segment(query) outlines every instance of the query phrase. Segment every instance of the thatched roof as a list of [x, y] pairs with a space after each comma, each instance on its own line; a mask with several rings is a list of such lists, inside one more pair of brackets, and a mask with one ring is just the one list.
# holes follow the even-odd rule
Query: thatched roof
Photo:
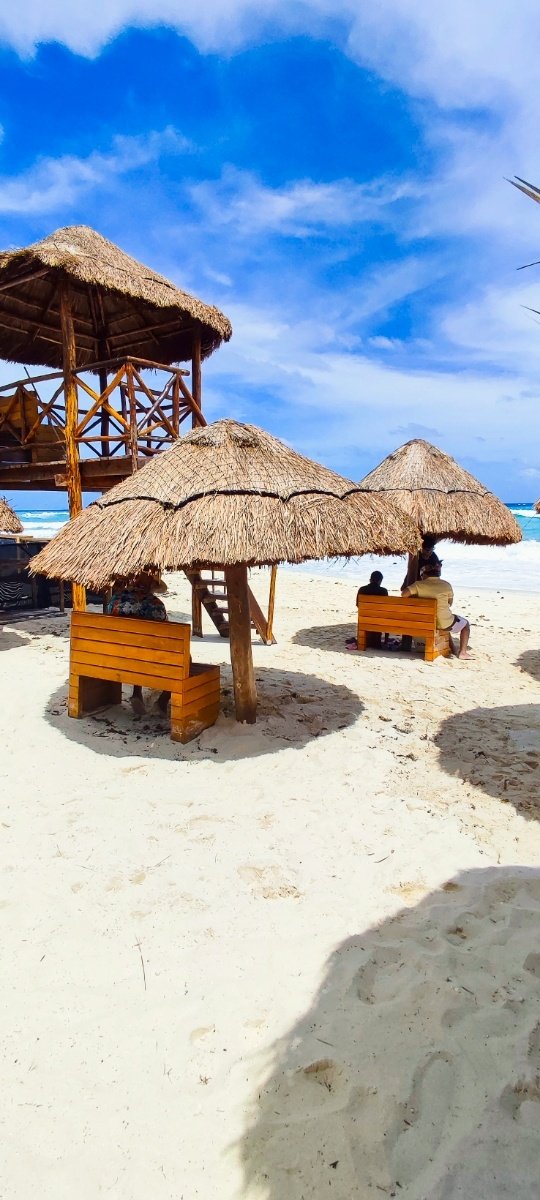
[[358, 486], [295, 452], [282, 442], [254, 426], [224, 420], [193, 431], [177, 441], [171, 449], [156, 456], [136, 474], [118, 484], [69, 523], [32, 562], [36, 571], [101, 589], [118, 576], [128, 576], [151, 565], [161, 570], [189, 567], [275, 564], [346, 555], [416, 551], [419, 545], [418, 531], [407, 517], [386, 498], [360, 492]]
[[448, 455], [426, 441], [418, 439], [407, 442], [387, 457], [360, 482], [359, 487], [392, 498], [408, 513], [423, 533], [461, 543], [503, 545], [519, 542], [522, 536], [518, 523], [505, 505], [473, 476], [462, 468]]
[[535, 504], [535, 508], [536, 512], [540, 514], [540, 498]]
[[0, 497], [0, 531], [5, 533], [18, 534], [23, 532], [23, 525], [5, 498]]
[[0, 253], [0, 357], [22, 363], [62, 368], [58, 286], [66, 278], [70, 283], [77, 350], [77, 366], [82, 367], [103, 359], [137, 355], [168, 364], [190, 358], [194, 326], [200, 327], [203, 358], [232, 336], [231, 324], [220, 311], [179, 289], [165, 278], [126, 254], [117, 246], [87, 226], [73, 226], [58, 230], [46, 238], [26, 248]]

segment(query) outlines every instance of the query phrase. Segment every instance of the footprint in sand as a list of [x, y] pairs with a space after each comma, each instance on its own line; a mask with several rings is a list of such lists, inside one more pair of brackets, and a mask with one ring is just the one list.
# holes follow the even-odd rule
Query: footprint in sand
[[418, 1163], [433, 1158], [445, 1135], [445, 1126], [452, 1109], [452, 1102], [456, 1087], [456, 1075], [451, 1054], [439, 1049], [433, 1052], [415, 1073], [409, 1098], [402, 1106], [398, 1119], [391, 1123], [388, 1133], [389, 1143], [392, 1147], [391, 1159], [396, 1178], [403, 1185], [412, 1181], [418, 1176]]
[[300, 898], [302, 894], [294, 884], [287, 880], [277, 865], [258, 867], [247, 865], [242, 865], [236, 869], [240, 877], [249, 885], [254, 896], [266, 899], [275, 899]]
[[364, 1003], [371, 1005], [380, 1003], [387, 999], [393, 1000], [396, 976], [405, 964], [405, 952], [402, 948], [394, 946], [381, 946], [371, 958], [358, 971], [355, 978], [355, 985], [359, 999]]

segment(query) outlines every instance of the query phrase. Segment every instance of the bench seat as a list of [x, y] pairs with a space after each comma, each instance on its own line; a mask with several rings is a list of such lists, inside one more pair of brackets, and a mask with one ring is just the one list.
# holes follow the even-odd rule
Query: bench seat
[[437, 607], [435, 598], [423, 599], [412, 597], [388, 597], [360, 595], [358, 599], [358, 625], [357, 640], [358, 650], [366, 650], [366, 633], [371, 632], [390, 633], [425, 640], [425, 661], [433, 661], [439, 655], [447, 657], [450, 653], [450, 643], [449, 632], [438, 630], [436, 621]]
[[123, 683], [171, 692], [171, 739], [185, 743], [216, 722], [220, 708], [220, 667], [190, 663], [190, 625], [173, 622], [162, 622], [87, 612], [73, 612], [71, 620], [70, 664], [68, 711], [70, 717], [79, 718], [102, 707], [121, 703]]

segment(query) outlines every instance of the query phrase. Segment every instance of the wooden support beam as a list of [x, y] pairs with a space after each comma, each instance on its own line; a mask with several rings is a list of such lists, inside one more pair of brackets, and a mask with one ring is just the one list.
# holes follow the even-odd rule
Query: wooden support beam
[[229, 611], [228, 615], [231, 661], [233, 674], [236, 718], [239, 722], [252, 724], [256, 722], [257, 696], [253, 664], [251, 637], [251, 624], [247, 568], [244, 564], [225, 568]]
[[271, 567], [267, 623], [267, 644], [272, 644], [275, 640], [273, 634], [273, 623], [275, 603], [275, 597], [277, 573], [277, 565]]
[[[192, 350], [192, 397], [199, 411], [202, 409], [202, 390], [201, 367], [201, 335], [200, 330], [196, 330], [193, 335]], [[194, 410], [192, 418], [192, 428], [197, 427], [200, 423]]]
[[[60, 291], [60, 311], [62, 332], [63, 362], [65, 389], [65, 409], [66, 469], [70, 517], [76, 516], [82, 509], [82, 490], [78, 448], [76, 437], [78, 422], [78, 393], [75, 375], [76, 369], [76, 347], [69, 284], [64, 282]], [[86, 607], [86, 589], [77, 583], [72, 584], [72, 601], [74, 610], [83, 612]]]
[[0, 292], [4, 292], [21, 284], [32, 281], [45, 275], [48, 273], [49, 269], [47, 267], [38, 271], [33, 271], [14, 278], [4, 283], [0, 284]]

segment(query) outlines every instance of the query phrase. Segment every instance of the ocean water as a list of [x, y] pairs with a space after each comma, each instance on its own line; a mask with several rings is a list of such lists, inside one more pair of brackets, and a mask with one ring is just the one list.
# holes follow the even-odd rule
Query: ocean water
[[[455, 588], [490, 589], [540, 593], [540, 515], [535, 512], [532, 504], [515, 503], [507, 505], [519, 521], [523, 536], [523, 543], [507, 547], [485, 547], [463, 546], [444, 541], [438, 544], [438, 552], [444, 563], [443, 572]], [[311, 562], [289, 569], [316, 574], [322, 574], [350, 579], [356, 583], [366, 582], [372, 569], [383, 570], [385, 585], [394, 590], [399, 588], [404, 576], [404, 559], [397, 556], [382, 559], [367, 555], [360, 559], [337, 559], [319, 563]], [[27, 535], [47, 538], [52, 537], [69, 518], [68, 509], [51, 509], [35, 510], [17, 509]]]

